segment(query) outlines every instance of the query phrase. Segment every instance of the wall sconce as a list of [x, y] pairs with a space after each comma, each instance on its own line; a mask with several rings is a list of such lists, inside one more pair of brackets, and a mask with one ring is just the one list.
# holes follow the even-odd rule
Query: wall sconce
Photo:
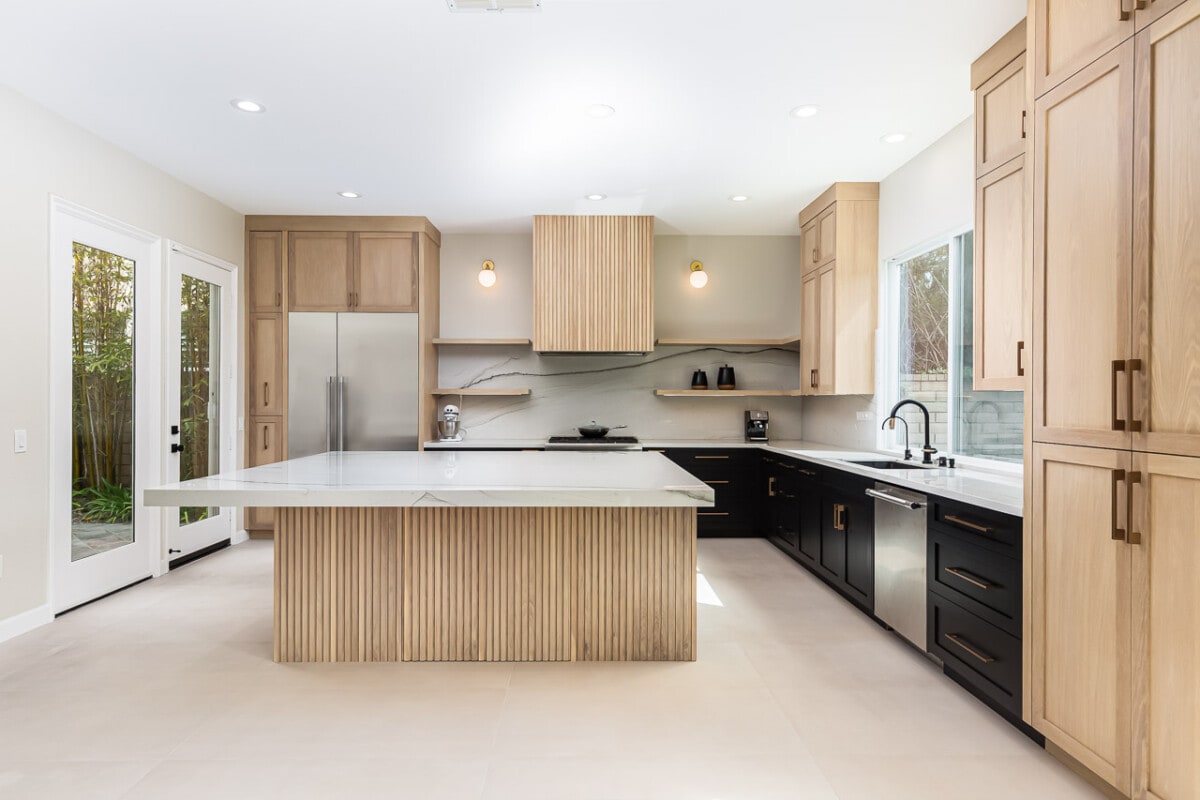
[[490, 258], [482, 262], [482, 267], [478, 275], [479, 282], [483, 287], [488, 288], [492, 287], [496, 282], [495, 264]]
[[691, 273], [690, 276], [690, 283], [695, 288], [703, 288], [708, 283], [708, 277], [704, 269], [702, 262], [698, 260], [694, 260], [690, 266]]

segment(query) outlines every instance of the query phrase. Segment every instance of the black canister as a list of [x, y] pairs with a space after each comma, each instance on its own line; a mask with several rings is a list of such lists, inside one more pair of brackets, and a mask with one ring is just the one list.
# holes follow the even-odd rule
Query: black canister
[[736, 388], [736, 383], [734, 369], [727, 365], [723, 365], [718, 372], [718, 389], [731, 390]]
[[694, 390], [708, 390], [708, 381], [707, 376], [704, 370], [695, 370], [691, 380], [691, 388]]

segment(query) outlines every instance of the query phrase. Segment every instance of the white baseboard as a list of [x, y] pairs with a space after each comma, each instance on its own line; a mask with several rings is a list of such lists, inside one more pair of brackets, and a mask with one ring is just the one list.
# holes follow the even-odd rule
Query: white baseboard
[[50, 622], [55, 618], [51, 607], [49, 603], [37, 607], [0, 621], [0, 643], [9, 640]]
[[249, 535], [245, 529], [240, 529], [233, 534], [231, 538], [231, 546], [245, 542], [249, 540]]

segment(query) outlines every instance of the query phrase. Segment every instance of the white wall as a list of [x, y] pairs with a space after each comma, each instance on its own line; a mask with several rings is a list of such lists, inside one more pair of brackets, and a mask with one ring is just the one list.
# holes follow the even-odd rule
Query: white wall
[[[931, 239], [972, 224], [974, 216], [974, 118], [969, 117], [928, 148], [880, 182], [879, 254], [881, 263]], [[875, 396], [807, 398], [803, 404], [806, 439], [854, 448], [875, 448], [881, 410], [885, 416], [888, 409], [877, 409]], [[881, 353], [876, 352], [876, 384], [882, 378]], [[870, 421], [857, 421], [857, 412], [870, 412]], [[879, 315], [880, 325], [886, 324], [886, 310], [881, 306]], [[888, 345], [883, 337], [879, 337], [881, 347]]]
[[[440, 384], [459, 387], [477, 380], [490, 387], [531, 387], [534, 393], [526, 398], [467, 398], [463, 403], [463, 424], [469, 438], [541, 438], [594, 418], [612, 423], [628, 423], [635, 434], [644, 438], [740, 438], [746, 408], [770, 411], [773, 436], [797, 439], [801, 434], [799, 398], [748, 398], [692, 399], [657, 398], [651, 390], [661, 387], [686, 387], [693, 369], [704, 368], [714, 388], [717, 368], [727, 362], [735, 367], [740, 387], [796, 388], [799, 384], [798, 354], [777, 349], [729, 348], [730, 352], [707, 348], [659, 348], [646, 357], [541, 357], [526, 348], [443, 347], [440, 356]], [[655, 239], [655, 328], [659, 337], [782, 338], [799, 332], [799, 237], [704, 237], [660, 236]], [[443, 236], [441, 255], [441, 336], [530, 338], [532, 329], [532, 235], [447, 235]], [[693, 259], [703, 260], [710, 275], [709, 285], [699, 290], [690, 286], [688, 266]], [[485, 257], [496, 262], [497, 284], [489, 290], [479, 286], [476, 276]]]
[[[0, 296], [0, 464], [0, 552], [5, 562], [0, 584], [0, 622], [48, 603], [49, 492], [48, 431], [48, 290], [49, 198], [53, 194], [116, 219], [239, 265], [243, 264], [243, 216], [52, 113], [6, 87], [0, 86], [0, 220], [0, 276], [6, 289]], [[12, 430], [27, 429], [29, 450], [24, 455], [12, 453]]]

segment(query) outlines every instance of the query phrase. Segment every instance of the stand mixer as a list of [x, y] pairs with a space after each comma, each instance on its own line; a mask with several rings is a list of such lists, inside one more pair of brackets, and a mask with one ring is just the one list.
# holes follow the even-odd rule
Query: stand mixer
[[459, 422], [460, 416], [460, 409], [452, 404], [447, 404], [442, 410], [441, 415], [437, 421], [439, 441], [448, 442], [462, 441], [463, 437]]

